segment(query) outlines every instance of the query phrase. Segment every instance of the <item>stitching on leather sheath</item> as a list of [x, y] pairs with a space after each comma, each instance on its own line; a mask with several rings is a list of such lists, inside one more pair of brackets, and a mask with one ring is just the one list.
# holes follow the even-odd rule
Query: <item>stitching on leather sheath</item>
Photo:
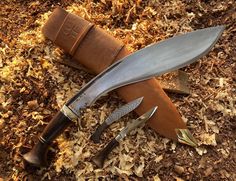
[[89, 23], [87, 27], [83, 28], [83, 32], [79, 35], [71, 48], [69, 52], [71, 56], [72, 54], [72, 57], [75, 53], [79, 45], [88, 33], [94, 26], [94, 24], [90, 23]]
[[69, 14], [68, 12], [60, 27], [56, 34], [55, 39], [54, 38], [53, 42], [54, 44], [57, 40], [58, 36], [61, 31], [61, 30], [69, 16]]

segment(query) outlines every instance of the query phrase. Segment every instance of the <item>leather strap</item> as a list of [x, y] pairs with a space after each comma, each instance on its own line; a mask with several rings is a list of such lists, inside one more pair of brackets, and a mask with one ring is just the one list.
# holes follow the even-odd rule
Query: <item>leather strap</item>
[[78, 16], [68, 13], [60, 7], [56, 8], [51, 16], [44, 26], [42, 31], [44, 35], [71, 55], [73, 60], [80, 59], [80, 63], [93, 72], [97, 74], [110, 65], [115, 61], [117, 56], [124, 46], [120, 41], [118, 41], [113, 37], [91, 23], [85, 20]]
[[[87, 21], [83, 20], [83, 19], [72, 14], [70, 14], [68, 13], [65, 18], [58, 31], [55, 38], [54, 43], [57, 44], [62, 45], [62, 48], [71, 55], [73, 56], [75, 53], [79, 45], [82, 41], [89, 31], [94, 25], [90, 23], [88, 25]], [[76, 24], [77, 19], [80, 19], [81, 24]], [[67, 42], [69, 43], [64, 43]]]

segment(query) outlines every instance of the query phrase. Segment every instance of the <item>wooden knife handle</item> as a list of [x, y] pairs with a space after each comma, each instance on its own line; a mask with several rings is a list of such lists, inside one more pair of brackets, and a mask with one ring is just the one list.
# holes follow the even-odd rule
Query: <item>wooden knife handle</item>
[[96, 154], [91, 160], [97, 167], [102, 168], [104, 164], [105, 159], [106, 159], [109, 154], [115, 147], [119, 145], [119, 143], [115, 138], [113, 139], [107, 144], [105, 148]]
[[46, 127], [41, 135], [39, 136], [38, 141], [34, 146], [31, 151], [23, 155], [24, 160], [28, 163], [38, 167], [45, 166], [47, 165], [47, 154], [50, 144], [73, 122], [60, 111], [53, 117], [53, 118]]
[[91, 137], [91, 141], [92, 139], [94, 142], [95, 143], [99, 143], [100, 141], [100, 137], [102, 133], [108, 126], [106, 122], [104, 122], [100, 125], [99, 125]]

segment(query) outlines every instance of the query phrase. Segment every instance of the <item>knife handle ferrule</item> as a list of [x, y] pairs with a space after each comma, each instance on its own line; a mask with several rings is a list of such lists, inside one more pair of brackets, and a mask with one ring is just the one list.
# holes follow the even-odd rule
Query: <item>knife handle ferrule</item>
[[104, 122], [100, 125], [99, 125], [91, 137], [91, 140], [95, 141], [93, 142], [95, 143], [99, 143], [100, 141], [100, 137], [102, 133], [109, 125], [105, 122]]
[[96, 154], [91, 160], [97, 167], [102, 168], [104, 164], [104, 162], [107, 157], [114, 148], [119, 145], [119, 143], [115, 138], [113, 139], [107, 144], [105, 148]]
[[60, 111], [67, 117], [72, 121], [76, 121], [78, 117], [68, 106], [64, 105], [61, 109]]
[[30, 164], [31, 164], [38, 167], [45, 166], [47, 165], [47, 153], [50, 145], [53, 141], [55, 139], [72, 123], [72, 121], [60, 111], [59, 111], [50, 122], [46, 127], [43, 132], [39, 137], [38, 141], [34, 146], [31, 151], [23, 155], [24, 160]]

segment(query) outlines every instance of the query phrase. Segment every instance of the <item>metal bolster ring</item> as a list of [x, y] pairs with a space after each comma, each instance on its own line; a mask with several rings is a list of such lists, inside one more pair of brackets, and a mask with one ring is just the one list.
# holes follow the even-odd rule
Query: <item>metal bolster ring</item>
[[120, 134], [118, 134], [115, 138], [116, 141], [120, 142], [124, 137]]
[[72, 121], [76, 121], [78, 117], [74, 112], [65, 105], [61, 108], [61, 110], [60, 111], [68, 118]]

